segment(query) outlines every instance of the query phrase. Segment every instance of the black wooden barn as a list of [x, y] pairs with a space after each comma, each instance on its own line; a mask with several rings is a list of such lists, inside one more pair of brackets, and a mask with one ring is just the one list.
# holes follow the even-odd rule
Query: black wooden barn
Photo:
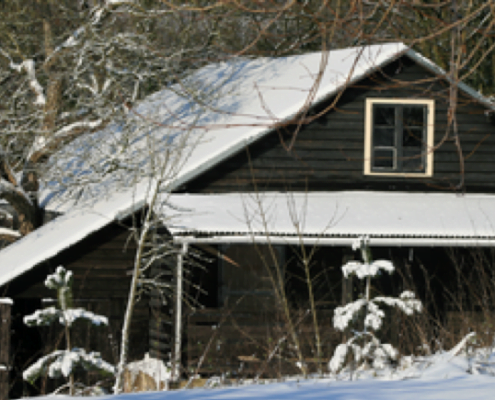
[[[287, 336], [287, 320], [275, 291], [283, 289], [308, 362], [316, 362], [312, 317], [307, 315], [309, 292], [304, 273], [304, 260], [310, 260], [312, 276], [318, 277], [313, 290], [317, 305], [324, 356], [328, 359], [340, 337], [331, 329], [332, 308], [353, 296], [353, 285], [341, 281], [340, 265], [354, 255], [349, 248], [356, 236], [369, 235], [374, 257], [391, 258], [402, 271], [414, 271], [422, 265], [437, 277], [447, 276], [452, 264], [448, 249], [465, 254], [468, 250], [491, 249], [495, 244], [495, 171], [492, 103], [462, 82], [457, 85], [455, 116], [458, 136], [453, 135], [449, 120], [450, 81], [443, 71], [422, 56], [398, 43], [268, 60], [246, 60], [207, 67], [198, 74], [203, 81], [225, 89], [198, 130], [203, 134], [172, 185], [170, 203], [182, 206], [169, 211], [177, 217], [165, 227], [181, 251], [180, 257], [163, 261], [162, 268], [170, 268], [183, 283], [184, 301], [175, 303], [173, 315], [152, 296], [141, 299], [135, 314], [131, 353], [134, 360], [146, 354], [165, 359], [178, 347], [185, 373], [216, 374], [297, 372]], [[114, 361], [134, 256], [133, 247], [125, 245], [131, 216], [146, 204], [138, 186], [92, 205], [82, 217], [72, 209], [0, 253], [0, 295], [14, 298], [14, 342], [29, 332], [20, 323], [21, 315], [32, 312], [48, 294], [41, 284], [45, 275], [61, 264], [75, 271], [75, 298], [90, 308], [109, 316], [112, 322], [108, 331], [92, 338], [106, 357]], [[13, 350], [16, 369], [44, 343], [32, 341]], [[192, 253], [204, 268], [187, 269], [187, 259]], [[386, 289], [405, 284], [387, 280]], [[281, 348], [273, 358], [269, 357], [277, 346]]]

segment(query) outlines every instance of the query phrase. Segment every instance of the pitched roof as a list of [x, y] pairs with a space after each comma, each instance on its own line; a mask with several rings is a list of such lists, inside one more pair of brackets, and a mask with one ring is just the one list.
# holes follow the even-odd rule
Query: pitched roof
[[[0, 286], [72, 245], [116, 219], [129, 214], [146, 203], [150, 181], [150, 140], [153, 144], [153, 154], [164, 154], [167, 149], [180, 147], [181, 151], [176, 151], [172, 164], [180, 167], [168, 174], [167, 191], [172, 191], [271, 131], [275, 125], [295, 116], [306, 107], [336, 94], [347, 86], [363, 78], [405, 54], [435, 74], [443, 73], [438, 67], [417, 53], [400, 43], [334, 50], [326, 54], [314, 53], [282, 58], [240, 59], [204, 67], [180, 84], [154, 94], [135, 107], [129, 118], [132, 123], [128, 126], [116, 123], [95, 134], [82, 137], [72, 143], [58, 156], [51, 168], [54, 178], [42, 193], [41, 204], [50, 209], [66, 213], [0, 252]], [[458, 85], [461, 89], [488, 107], [492, 107], [490, 102], [465, 85]], [[83, 192], [73, 190], [72, 181], [82, 181], [87, 189]], [[57, 181], [59, 168], [65, 169], [63, 182]], [[100, 171], [96, 178], [92, 179], [94, 170]]]
[[[320, 52], [281, 58], [234, 59], [228, 62], [206, 66], [178, 84], [150, 96], [133, 109], [126, 126], [114, 124], [93, 135], [81, 137], [56, 156], [57, 167], [64, 169], [65, 187], [73, 184], [75, 179], [100, 169], [96, 186], [101, 187], [111, 183], [111, 179], [105, 178], [105, 185], [101, 185], [101, 172], [115, 161], [120, 167], [111, 174], [113, 179], [122, 171], [127, 175], [129, 163], [141, 170], [138, 180], [142, 181], [149, 156], [148, 139], [153, 140], [155, 154], [170, 148], [174, 144], [183, 150], [175, 161], [182, 166], [168, 183], [172, 191], [273, 130], [273, 127], [297, 115], [307, 107], [334, 95], [349, 85], [367, 76], [410, 50], [401, 43], [388, 44], [335, 50], [325, 54]], [[42, 202], [52, 208], [68, 209], [52, 195], [60, 189], [60, 181], [49, 187]], [[418, 55], [418, 59], [432, 67], [427, 61]], [[110, 195], [118, 192], [118, 188], [112, 188]], [[58, 175], [58, 168], [51, 169]], [[132, 184], [137, 180], [132, 175]]]

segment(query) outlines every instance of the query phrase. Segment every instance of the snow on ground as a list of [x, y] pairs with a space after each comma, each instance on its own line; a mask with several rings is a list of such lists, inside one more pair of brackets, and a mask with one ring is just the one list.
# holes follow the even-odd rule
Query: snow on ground
[[[192, 389], [167, 392], [154, 392], [134, 394], [126, 394], [115, 396], [95, 397], [91, 399], [126, 400], [229, 400], [239, 399], [276, 400], [280, 399], [303, 400], [388, 400], [424, 400], [431, 399], [440, 400], [473, 399], [493, 400], [495, 390], [495, 379], [479, 375], [432, 380], [421, 380], [389, 381], [371, 380], [352, 382], [348, 381], [340, 382], [321, 380], [312, 381], [279, 383], [217, 389]], [[57, 400], [70, 400], [68, 396], [59, 396]], [[55, 400], [53, 396], [36, 399]]]
[[[245, 400], [255, 399], [260, 400], [276, 400], [280, 399], [303, 400], [425, 400], [431, 399], [440, 400], [464, 400], [468, 399], [491, 400], [495, 397], [495, 376], [490, 374], [470, 374], [465, 371], [470, 365], [465, 356], [453, 357], [450, 352], [434, 356], [428, 363], [428, 366], [415, 366], [395, 375], [381, 378], [364, 378], [356, 381], [338, 380], [331, 378], [300, 380], [291, 380], [286, 382], [207, 389], [192, 389], [161, 392], [154, 392], [125, 394], [114, 396], [92, 397], [92, 399], [109, 400]], [[67, 396], [47, 397], [38, 397], [37, 400], [70, 400]]]

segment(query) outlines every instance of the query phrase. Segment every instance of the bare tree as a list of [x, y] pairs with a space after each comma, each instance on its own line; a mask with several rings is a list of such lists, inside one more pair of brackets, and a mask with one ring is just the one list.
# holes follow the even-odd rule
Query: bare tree
[[16, 212], [19, 223], [11, 230], [2, 231], [3, 237], [12, 240], [29, 233], [42, 223], [42, 206], [39, 202], [39, 191], [43, 186], [44, 166], [56, 151], [79, 136], [101, 130], [109, 123], [125, 116], [137, 101], [147, 94], [178, 79], [179, 73], [184, 67], [181, 63], [185, 54], [194, 52], [202, 43], [186, 48], [182, 46], [183, 34], [157, 29], [165, 37], [174, 38], [172, 47], [165, 49], [159, 47], [161, 38], [157, 39], [156, 25], [172, 19], [170, 9], [158, 1], [135, 1], [125, 0], [85, 1], [14, 0], [4, 2], [0, 27], [0, 127], [2, 134], [0, 141], [0, 197], [8, 202]]

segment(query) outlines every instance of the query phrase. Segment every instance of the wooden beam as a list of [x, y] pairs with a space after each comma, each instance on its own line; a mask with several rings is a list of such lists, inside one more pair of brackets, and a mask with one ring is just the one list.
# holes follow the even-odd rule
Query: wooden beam
[[183, 242], [182, 248], [177, 257], [176, 283], [175, 310], [175, 332], [173, 356], [172, 375], [172, 381], [180, 381], [182, 350], [182, 309], [183, 287], [183, 268], [184, 258], [187, 254], [188, 250], [188, 244]]
[[11, 313], [12, 301], [9, 299], [0, 299], [0, 400], [7, 400], [9, 396], [9, 386], [10, 356], [10, 341], [11, 319]]

